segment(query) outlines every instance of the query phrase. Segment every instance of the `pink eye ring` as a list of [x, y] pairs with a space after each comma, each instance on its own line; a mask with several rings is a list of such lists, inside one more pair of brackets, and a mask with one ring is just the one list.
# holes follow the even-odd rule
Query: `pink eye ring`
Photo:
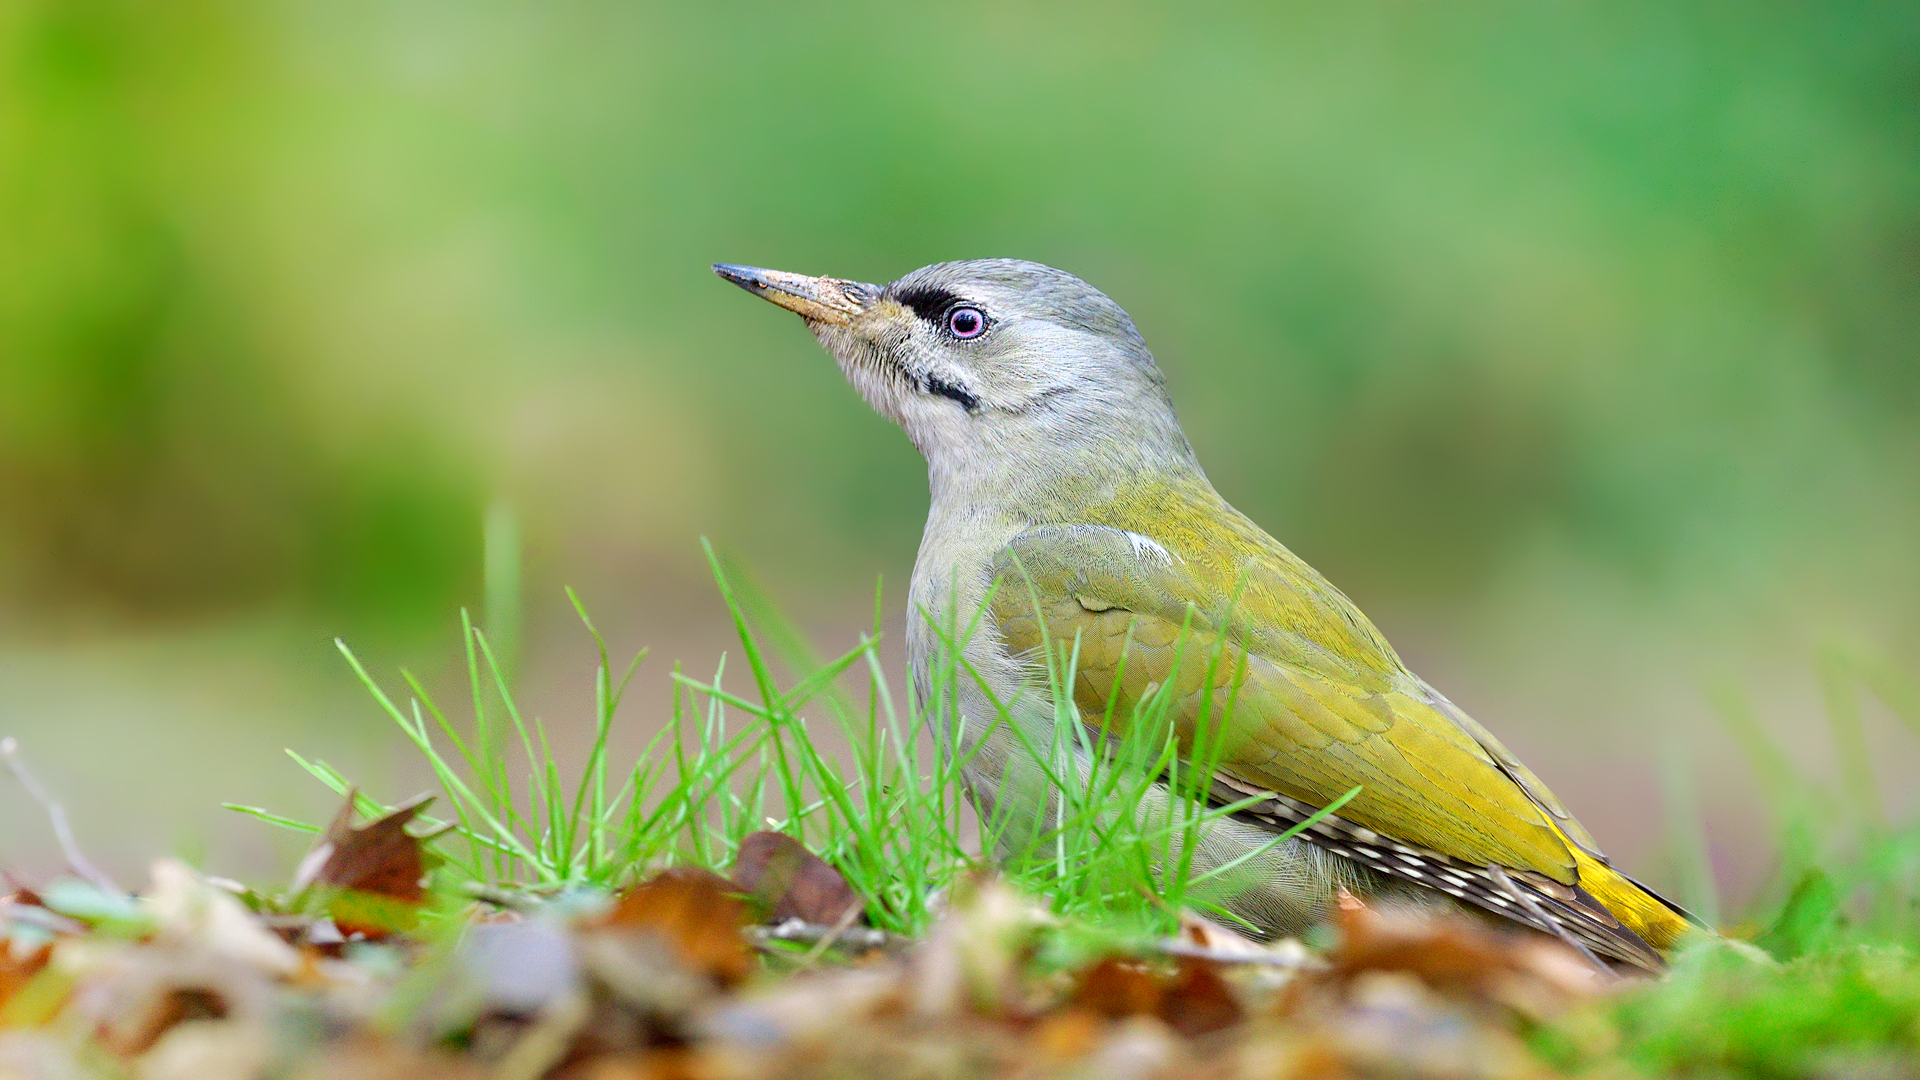
[[977, 308], [969, 306], [959, 306], [950, 310], [946, 317], [946, 329], [954, 338], [965, 340], [976, 338], [986, 330], [987, 321], [984, 313]]

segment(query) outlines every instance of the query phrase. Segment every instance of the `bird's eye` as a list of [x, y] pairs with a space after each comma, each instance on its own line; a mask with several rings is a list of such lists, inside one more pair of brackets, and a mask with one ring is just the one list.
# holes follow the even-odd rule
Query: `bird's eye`
[[978, 337], [986, 329], [986, 317], [977, 307], [961, 306], [953, 309], [948, 313], [946, 321], [947, 330], [953, 337], [964, 340]]

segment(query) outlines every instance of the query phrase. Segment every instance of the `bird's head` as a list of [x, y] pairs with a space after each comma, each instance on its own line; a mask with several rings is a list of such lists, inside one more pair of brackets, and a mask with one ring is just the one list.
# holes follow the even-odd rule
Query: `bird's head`
[[1122, 465], [1191, 464], [1191, 452], [1177, 422], [1159, 369], [1127, 314], [1106, 295], [1072, 275], [1031, 261], [992, 259], [933, 264], [883, 286], [724, 264], [713, 267], [719, 276], [802, 316], [870, 406], [901, 426], [937, 472], [943, 469], [1032, 470], [1050, 465], [1084, 468], [1089, 456]]

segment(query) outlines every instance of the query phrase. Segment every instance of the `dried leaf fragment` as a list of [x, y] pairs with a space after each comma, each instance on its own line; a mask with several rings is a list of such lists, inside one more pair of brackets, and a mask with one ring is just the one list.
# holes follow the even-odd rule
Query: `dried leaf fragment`
[[422, 841], [405, 828], [434, 798], [429, 793], [418, 796], [378, 819], [360, 827], [353, 826], [354, 792], [350, 790], [342, 807], [319, 841], [297, 868], [292, 887], [296, 894], [316, 886], [336, 891], [328, 900], [328, 911], [343, 932], [377, 937], [412, 928], [417, 921], [417, 907], [424, 896], [427, 856]]
[[1339, 912], [1340, 945], [1331, 958], [1335, 980], [1351, 980], [1369, 972], [1404, 972], [1443, 994], [1514, 1008], [1537, 1019], [1557, 1013], [1605, 989], [1605, 979], [1568, 948], [1541, 935], [1498, 931], [1464, 918], [1448, 918], [1357, 908]]
[[661, 936], [675, 947], [683, 963], [729, 987], [745, 979], [752, 969], [753, 957], [740, 930], [749, 922], [747, 907], [735, 894], [735, 887], [723, 877], [702, 870], [675, 868], [661, 873], [626, 892], [603, 921], [607, 927], [647, 931]]
[[1214, 963], [1182, 957], [1171, 978], [1140, 962], [1122, 957], [1106, 957], [1083, 971], [1071, 1001], [1077, 1006], [1116, 1020], [1134, 1016], [1155, 1016], [1183, 1035], [1195, 1037], [1233, 1026], [1241, 1020], [1244, 1012], [1235, 994], [1220, 975]]
[[1139, 961], [1118, 957], [1105, 957], [1082, 972], [1073, 996], [1073, 1003], [1110, 1018], [1152, 1014], [1158, 1009], [1163, 993], [1159, 980], [1147, 966]]
[[4, 940], [0, 940], [0, 1013], [4, 1012], [7, 1005], [47, 964], [51, 957], [53, 946], [50, 940], [25, 949], [17, 949]]
[[297, 952], [269, 930], [230, 893], [205, 883], [189, 866], [173, 858], [154, 861], [145, 905], [155, 922], [157, 939], [217, 956], [274, 977], [291, 977], [302, 965]]
[[854, 920], [865, 903], [839, 871], [785, 833], [761, 831], [748, 835], [742, 842], [732, 870], [732, 880], [739, 890], [748, 895], [769, 923], [795, 918], [817, 925], [836, 926]]

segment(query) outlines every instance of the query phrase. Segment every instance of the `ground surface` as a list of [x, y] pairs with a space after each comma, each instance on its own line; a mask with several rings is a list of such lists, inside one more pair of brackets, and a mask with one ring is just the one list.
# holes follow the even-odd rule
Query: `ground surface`
[[[1257, 944], [1189, 914], [1172, 937], [1119, 936], [1055, 917], [996, 878], [960, 881], [924, 937], [908, 940], [867, 926], [863, 901], [838, 872], [780, 833], [750, 834], [727, 877], [682, 867], [620, 890], [537, 891], [454, 885], [408, 828], [417, 805], [357, 827], [343, 810], [283, 891], [270, 897], [162, 860], [137, 897], [71, 876], [0, 900], [0, 1078], [132, 1077], [222, 1080], [261, 1077], [912, 1077], [1501, 1077], [1685, 1075], [1888, 1077], [1920, 1075], [1920, 963], [1904, 949], [1836, 946], [1783, 965], [1751, 945], [1704, 939], [1685, 952], [1668, 979], [1627, 981], [1602, 975], [1553, 941], [1467, 922], [1403, 922], [1352, 904], [1320, 944]], [[1810, 890], [1771, 933], [1781, 952], [1834, 916]]]

